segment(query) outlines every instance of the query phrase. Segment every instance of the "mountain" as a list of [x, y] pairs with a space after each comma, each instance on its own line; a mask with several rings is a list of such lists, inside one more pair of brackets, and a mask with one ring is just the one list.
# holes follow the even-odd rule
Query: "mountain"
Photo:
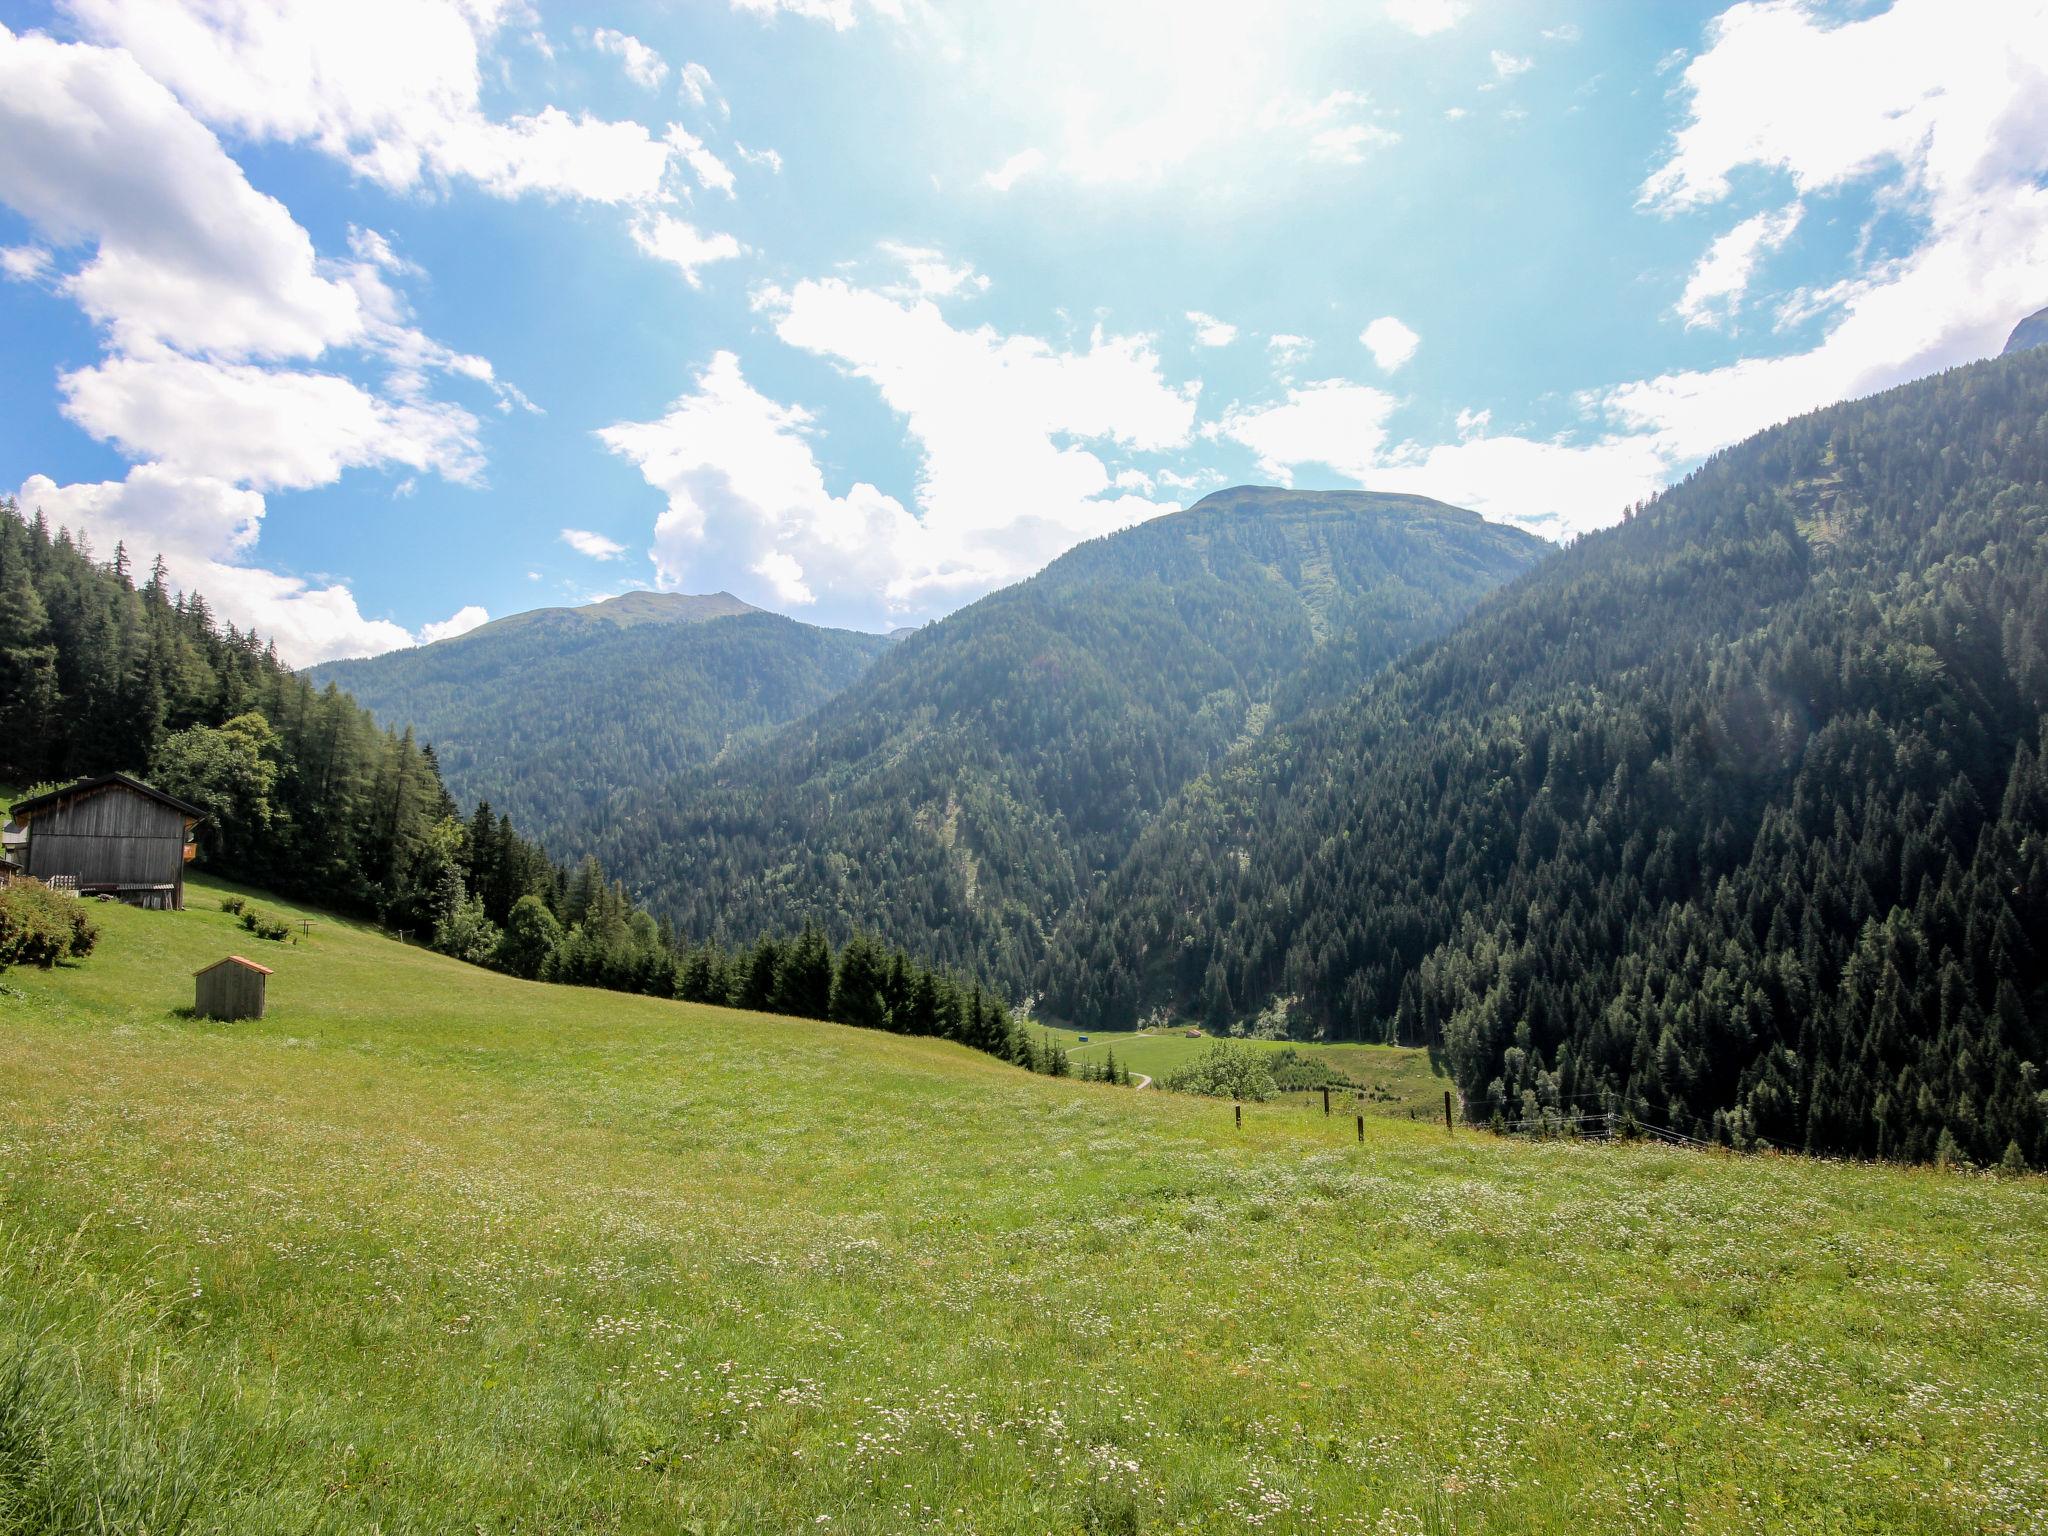
[[805, 714], [858, 678], [890, 643], [880, 636], [810, 626], [751, 607], [728, 593], [702, 596], [634, 591], [587, 607], [540, 609], [507, 617], [429, 646], [311, 668], [311, 680], [338, 685], [383, 721], [412, 729], [434, 745], [447, 784], [463, 800], [485, 799], [551, 847], [582, 852], [582, 837], [605, 821], [608, 806], [623, 792], [673, 779], [764, 730]]
[[1126, 1024], [1150, 1006], [1175, 1006], [1221, 1025], [1278, 1004], [1296, 1033], [1427, 1042], [1445, 1050], [1472, 1113], [1518, 1119], [1618, 1106], [1690, 1135], [1880, 1156], [2048, 1156], [2048, 667], [2048, 350], [2033, 349], [1787, 422], [1723, 453], [1622, 525], [1579, 540], [1344, 702], [1288, 726], [1175, 796], [1122, 866], [1060, 924], [1041, 972], [1048, 1010], [1087, 1025]]
[[999, 987], [1017, 989], [1035, 973], [1050, 925], [1111, 869], [1170, 795], [1233, 748], [1445, 630], [1486, 593], [1533, 563], [1549, 545], [1425, 498], [1241, 488], [1074, 549], [1038, 575], [899, 639], [860, 681], [810, 716], [675, 782], [650, 778], [609, 805], [578, 841], [687, 933], [741, 940], [816, 919], [837, 937], [864, 926], [928, 959], [967, 966]]
[[2002, 355], [2009, 355], [2023, 351], [2048, 345], [2048, 308], [2044, 308], [2020, 322], [2008, 339]]
[[763, 612], [728, 592], [698, 595], [644, 591], [629, 592], [583, 606], [543, 608], [525, 611], [486, 624], [444, 643], [481, 636], [502, 635], [532, 628], [543, 628], [563, 634], [582, 634], [605, 629], [626, 629], [648, 624], [673, 623], [700, 623], [719, 618]]

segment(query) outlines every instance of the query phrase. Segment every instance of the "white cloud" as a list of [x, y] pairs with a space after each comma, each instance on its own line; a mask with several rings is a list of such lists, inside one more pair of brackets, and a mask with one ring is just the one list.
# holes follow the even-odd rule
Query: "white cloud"
[[124, 48], [202, 120], [250, 139], [310, 143], [386, 188], [403, 191], [443, 177], [468, 179], [500, 197], [532, 193], [618, 203], [646, 202], [659, 197], [669, 149], [639, 124], [570, 115], [555, 107], [498, 121], [482, 110], [482, 55], [505, 23], [524, 9], [495, 0], [357, 0], [343, 7], [324, 0], [69, 0], [68, 8], [86, 35]]
[[2048, 4], [2035, 0], [1956, 6], [1937, 0], [1904, 0], [1862, 19], [1832, 25], [1807, 6], [1781, 2], [1733, 6], [1713, 26], [1710, 46], [1684, 69], [1689, 111], [1668, 158], [1643, 184], [1645, 204], [1675, 213], [1728, 199], [1736, 171], [1755, 169], [1781, 177], [1806, 202], [1867, 182], [1875, 185], [1880, 206], [1912, 215], [1925, 229], [1911, 251], [1790, 299], [1796, 317], [1835, 316], [1822, 342], [1806, 351], [1624, 384], [1600, 396], [1621, 427], [1650, 435], [1670, 461], [1682, 464], [1788, 415], [1997, 351], [2015, 316], [2037, 308], [2048, 289]]
[[1399, 403], [1385, 391], [1339, 379], [1330, 379], [1287, 390], [1285, 401], [1257, 408], [1232, 408], [1214, 430], [1253, 451], [1262, 473], [1291, 486], [1295, 468], [1319, 463], [1357, 481], [1365, 481], [1378, 461], [1386, 440], [1386, 421]]
[[1490, 61], [1497, 78], [1511, 79], [1529, 71], [1535, 62], [1530, 57], [1513, 55], [1502, 50], [1495, 49], [1490, 52]]
[[863, 10], [867, 9], [887, 18], [902, 19], [903, 13], [902, 0], [866, 0], [865, 6], [858, 0], [731, 0], [733, 10], [770, 18], [779, 12], [828, 23], [836, 30], [846, 30], [855, 26]]
[[563, 527], [560, 531], [560, 538], [578, 552], [594, 559], [609, 560], [621, 557], [625, 552], [625, 546], [593, 531]]
[[900, 297], [917, 296], [946, 297], [971, 289], [984, 293], [991, 286], [989, 277], [977, 272], [971, 264], [950, 262], [941, 250], [885, 241], [878, 246], [882, 252], [902, 265], [909, 280], [907, 285], [893, 286], [888, 290]]
[[484, 607], [472, 604], [461, 607], [447, 620], [429, 623], [420, 628], [417, 639], [421, 646], [464, 634], [490, 621], [490, 615]]
[[1420, 338], [1411, 328], [1394, 316], [1382, 316], [1372, 321], [1360, 335], [1360, 340], [1370, 351], [1376, 364], [1385, 372], [1394, 372], [1411, 360], [1419, 346]]
[[667, 589], [729, 590], [761, 602], [808, 607], [826, 601], [834, 618], [877, 618], [886, 610], [880, 595], [915, 557], [922, 534], [916, 519], [894, 499], [863, 483], [837, 497], [828, 490], [808, 439], [812, 419], [803, 409], [771, 401], [746, 383], [735, 355], [720, 351], [664, 416], [648, 423], [619, 423], [598, 433], [605, 445], [637, 465], [650, 485], [665, 493], [667, 505], [655, 524], [653, 551], [660, 585]]
[[1696, 265], [1675, 308], [1689, 328], [1718, 324], [1734, 316], [1762, 258], [1782, 247], [1798, 227], [1804, 210], [1796, 201], [1779, 211], [1755, 214], [1715, 240]]
[[701, 286], [699, 269], [712, 263], [739, 257], [744, 249], [736, 238], [726, 233], [703, 234], [687, 221], [665, 214], [658, 214], [636, 223], [632, 231], [634, 242], [646, 254], [674, 265], [680, 270], [691, 287]]
[[1141, 339], [1094, 335], [1083, 349], [1059, 350], [1036, 338], [952, 327], [928, 298], [897, 296], [832, 280], [762, 290], [756, 302], [784, 342], [827, 358], [875, 385], [921, 452], [916, 513], [870, 484], [832, 492], [814, 452], [810, 414], [762, 395], [744, 379], [736, 356], [720, 352], [659, 421], [617, 424], [599, 434], [608, 447], [632, 460], [668, 501], [656, 527], [654, 555], [663, 586], [699, 589], [721, 584], [757, 601], [810, 608], [820, 620], [878, 625], [931, 614], [1038, 568], [1078, 541], [1168, 509], [1142, 495], [1128, 473], [1119, 485], [1100, 453], [1161, 450], [1185, 443], [1193, 417], [1192, 395], [1164, 384], [1153, 349]]
[[346, 656], [373, 654], [412, 644], [413, 636], [394, 622], [364, 618], [349, 588], [339, 584], [315, 585], [296, 577], [242, 563], [242, 556], [253, 547], [265, 508], [261, 494], [151, 463], [133, 466], [124, 480], [60, 486], [42, 474], [29, 477], [16, 497], [25, 516], [41, 508], [52, 522], [88, 536], [103, 559], [122, 541], [137, 564], [146, 566], [159, 552], [177, 589], [203, 592], [217, 616], [276, 642], [280, 655], [294, 667]]
[[265, 489], [304, 488], [332, 483], [345, 469], [396, 463], [463, 482], [477, 479], [482, 466], [474, 416], [454, 405], [380, 399], [349, 379], [334, 374], [275, 370], [159, 352], [142, 356], [118, 355], [59, 376], [64, 414], [84, 429], [138, 459], [160, 460], [185, 472]]
[[783, 157], [773, 148], [751, 150], [744, 145], [736, 143], [735, 149], [742, 161], [748, 164], [764, 168], [775, 174], [780, 174], [784, 164]]
[[1111, 473], [1092, 449], [1158, 451], [1186, 442], [1194, 418], [1194, 391], [1166, 385], [1150, 341], [1095, 332], [1083, 349], [1061, 351], [1034, 337], [952, 327], [929, 300], [907, 304], [830, 279], [763, 291], [757, 302], [784, 342], [831, 359], [876, 386], [923, 453], [918, 498], [925, 547], [889, 590], [904, 603], [935, 589], [985, 587], [1029, 573], [1076, 541], [1151, 515], [1159, 509], [1138, 498], [1112, 496]]
[[700, 185], [708, 190], [722, 191], [729, 197], [734, 195], [734, 175], [730, 168], [698, 138], [679, 125], [671, 124], [664, 141], [690, 168], [693, 175]]
[[322, 273], [310, 239], [278, 201], [256, 192], [212, 135], [122, 52], [0, 30], [0, 138], [9, 148], [0, 158], [0, 198], [17, 209], [55, 246], [94, 246], [92, 257], [63, 280], [65, 290], [122, 345], [140, 348], [166, 344], [238, 357], [301, 357], [358, 338], [364, 325], [357, 296], [347, 284]]
[[1469, 5], [1463, 0], [1385, 0], [1383, 10], [1390, 21], [1418, 36], [1431, 36], [1455, 26], [1469, 12]]
[[1039, 173], [1047, 165], [1047, 158], [1042, 150], [1032, 147], [1013, 154], [999, 167], [984, 174], [983, 182], [997, 192], [1008, 192], [1021, 180]]
[[729, 116], [729, 108], [717, 89], [710, 72], [700, 63], [692, 61], [685, 64], [679, 75], [679, 87], [682, 93], [693, 105], [701, 107], [714, 102]]
[[1312, 338], [1288, 333], [1278, 333], [1269, 337], [1267, 343], [1269, 358], [1274, 368], [1284, 373], [1306, 360], [1313, 350], [1314, 344]]
[[[669, 66], [659, 53], [636, 37], [610, 28], [597, 28], [590, 36], [591, 45], [620, 59], [622, 69], [629, 79], [646, 89], [658, 89], [666, 78]], [[697, 99], [700, 105], [703, 97], [698, 93]]]
[[27, 282], [41, 279], [49, 275], [53, 266], [49, 251], [33, 245], [0, 248], [0, 273], [10, 280]]
[[1581, 40], [1581, 30], [1576, 23], [1565, 23], [1552, 28], [1542, 29], [1541, 34], [1544, 40], [1564, 44], [1574, 44]]
[[1236, 326], [1199, 311], [1187, 311], [1186, 318], [1195, 327], [1195, 341], [1199, 346], [1215, 348], [1228, 346], [1236, 340], [1238, 333]]

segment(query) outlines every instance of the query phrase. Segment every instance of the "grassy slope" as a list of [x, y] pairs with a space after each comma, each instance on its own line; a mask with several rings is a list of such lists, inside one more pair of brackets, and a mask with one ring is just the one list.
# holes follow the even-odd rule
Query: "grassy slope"
[[[1387, 1096], [1367, 1099], [1358, 1106], [1375, 1112], [1422, 1116], [1440, 1115], [1443, 1093], [1454, 1086], [1447, 1074], [1436, 1069], [1425, 1050], [1349, 1043], [1319, 1044], [1248, 1039], [1234, 1042], [1254, 1051], [1271, 1054], [1291, 1048], [1306, 1057], [1326, 1062], [1359, 1083], [1379, 1090]], [[1189, 1038], [1185, 1025], [1143, 1033], [1126, 1031], [1080, 1031], [1069, 1026], [1037, 1025], [1033, 1030], [1066, 1047], [1073, 1062], [1100, 1062], [1112, 1050], [1119, 1062], [1137, 1073], [1159, 1078], [1202, 1057], [1223, 1037], [1205, 1034]]]
[[81, 967], [0, 979], [0, 1529], [63, 1530], [65, 1500], [89, 1490], [121, 1521], [189, 1489], [193, 1529], [234, 1531], [1284, 1530], [2030, 1531], [2047, 1525], [2048, 1186], [1932, 1173], [1609, 1147], [1516, 1144], [1380, 1117], [1366, 1135], [1288, 1107], [1249, 1107], [1239, 1135], [1226, 1104], [1032, 1078], [944, 1044], [511, 981], [326, 921], [299, 947], [259, 946], [276, 971], [269, 1019], [237, 1027], [176, 1018], [195, 965], [251, 943], [220, 914], [109, 911], [102, 951]]

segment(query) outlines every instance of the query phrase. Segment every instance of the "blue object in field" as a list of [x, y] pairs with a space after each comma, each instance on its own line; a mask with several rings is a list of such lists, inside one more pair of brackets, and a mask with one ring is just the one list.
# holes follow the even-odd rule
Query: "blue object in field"
[[1084, 1044], [1088, 1043], [1088, 1036], [1084, 1034], [1078, 1037], [1078, 1043]]

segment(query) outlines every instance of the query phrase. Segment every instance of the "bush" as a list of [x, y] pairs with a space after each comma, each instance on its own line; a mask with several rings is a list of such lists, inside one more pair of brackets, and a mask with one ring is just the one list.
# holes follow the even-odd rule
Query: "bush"
[[245, 907], [241, 912], [241, 925], [255, 936], [267, 940], [280, 941], [288, 936], [290, 929], [289, 920], [267, 916], [255, 908]]
[[239, 895], [230, 895], [220, 899], [219, 907], [223, 912], [231, 914], [239, 914], [244, 911], [246, 904], [246, 899]]
[[1258, 1053], [1243, 1045], [1219, 1042], [1195, 1061], [1164, 1077], [1161, 1085], [1169, 1090], [1258, 1102], [1273, 1097], [1276, 1087], [1271, 1071]]
[[61, 959], [86, 957], [96, 945], [99, 930], [87, 907], [76, 898], [58, 895], [33, 880], [16, 880], [0, 885], [0, 970], [15, 964], [31, 964], [47, 969]]

